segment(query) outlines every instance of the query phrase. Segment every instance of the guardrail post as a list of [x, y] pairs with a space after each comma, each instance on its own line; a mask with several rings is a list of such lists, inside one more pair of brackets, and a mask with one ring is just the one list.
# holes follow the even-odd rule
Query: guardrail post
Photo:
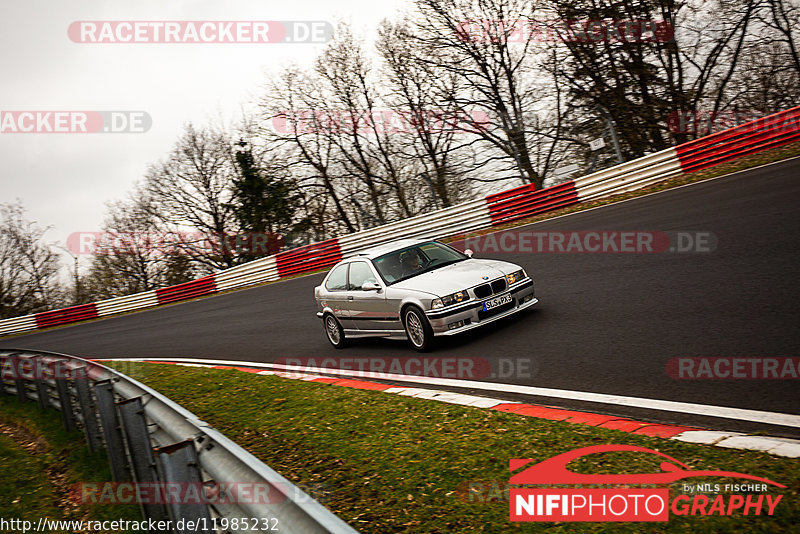
[[123, 439], [115, 402], [112, 381], [108, 379], [94, 383], [95, 395], [108, 457], [114, 481], [118, 482], [131, 480], [128, 468]]
[[69, 387], [67, 380], [69, 366], [67, 360], [59, 360], [55, 362], [55, 374], [56, 388], [58, 395], [61, 408], [62, 421], [67, 431], [76, 431], [77, 427], [72, 400]]
[[100, 432], [98, 426], [96, 407], [93, 401], [88, 383], [89, 377], [85, 366], [81, 366], [73, 368], [74, 375], [73, 382], [75, 386], [83, 420], [83, 427], [89, 448], [91, 452], [96, 452], [100, 445]]
[[6, 354], [0, 354], [0, 393], [7, 394], [11, 394], [6, 388], [5, 380], [7, 372], [11, 370], [11, 377], [13, 377], [15, 372], [12, 364], [10, 356]]
[[117, 403], [124, 430], [135, 477], [137, 484], [156, 488], [156, 492], [148, 492], [150, 500], [155, 502], [140, 502], [145, 518], [155, 521], [168, 521], [169, 517], [164, 502], [163, 493], [159, 487], [159, 480], [158, 473], [141, 397], [135, 397]]
[[[170, 484], [179, 484], [186, 487], [180, 494], [188, 497], [168, 504], [176, 534], [190, 534], [203, 533], [212, 534], [216, 532], [212, 527], [210, 511], [203, 492], [203, 481], [199, 466], [198, 456], [192, 439], [174, 444], [154, 449], [163, 473], [164, 482]], [[189, 502], [189, 495], [198, 497], [196, 502]]]
[[26, 403], [30, 400], [27, 395], [26, 381], [23, 377], [23, 371], [22, 369], [24, 361], [29, 361], [29, 358], [14, 357], [17, 355], [12, 355], [12, 361], [15, 368], [15, 378], [14, 378], [17, 396], [18, 400], [22, 403]]
[[44, 365], [41, 357], [36, 357], [34, 360], [34, 382], [37, 393], [37, 401], [41, 410], [46, 410], [49, 406], [49, 387], [45, 380], [44, 375], [45, 366]]

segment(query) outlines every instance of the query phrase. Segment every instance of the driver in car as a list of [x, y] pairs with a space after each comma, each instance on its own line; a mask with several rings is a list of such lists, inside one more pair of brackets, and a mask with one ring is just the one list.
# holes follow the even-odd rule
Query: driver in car
[[405, 277], [415, 274], [423, 269], [423, 261], [419, 253], [416, 249], [414, 249], [404, 252], [400, 256], [400, 260], [403, 272], [402, 276]]

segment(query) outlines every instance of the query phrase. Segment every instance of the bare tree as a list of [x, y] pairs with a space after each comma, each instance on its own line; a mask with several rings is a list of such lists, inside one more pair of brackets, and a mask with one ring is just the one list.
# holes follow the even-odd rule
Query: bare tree
[[101, 236], [95, 247], [91, 265], [84, 281], [89, 300], [99, 300], [146, 291], [191, 280], [195, 275], [192, 259], [184, 252], [185, 236], [175, 235], [161, 231], [152, 199], [144, 189], [138, 187], [124, 200], [109, 203]]
[[[534, 82], [533, 43], [529, 38], [517, 43], [509, 39], [513, 24], [508, 24], [536, 11], [534, 0], [458, 0], [450, 2], [439, 0], [417, 0], [416, 34], [426, 47], [437, 50], [441, 55], [434, 66], [457, 75], [464, 81], [466, 89], [454, 98], [457, 106], [466, 114], [475, 109], [485, 111], [494, 121], [493, 127], [477, 129], [476, 133], [481, 140], [500, 151], [503, 158], [512, 162], [511, 166], [523, 181], [541, 187], [544, 177], [540, 169], [536, 168], [531, 154], [529, 137], [532, 133], [527, 130], [526, 117], [536, 110], [536, 103], [541, 96]], [[490, 31], [482, 32], [488, 26]]]
[[[232, 183], [235, 172], [233, 144], [234, 137], [218, 128], [197, 128], [190, 123], [166, 160], [151, 166], [147, 172], [145, 188], [162, 231], [194, 230], [200, 236], [198, 240], [183, 243], [185, 250], [194, 260], [208, 269], [218, 269], [230, 267], [236, 263], [236, 252], [228, 244], [228, 236], [238, 231], [234, 212]], [[209, 239], [213, 241], [217, 246], [209, 246]]]
[[[556, 21], [598, 22], [605, 32], [597, 40], [580, 34], [581, 28], [561, 32], [562, 48], [569, 54], [555, 68], [568, 88], [571, 105], [583, 108], [585, 115], [595, 109], [606, 109], [613, 118], [625, 158], [640, 156], [650, 151], [660, 150], [708, 132], [699, 132], [691, 126], [668, 130], [667, 118], [678, 113], [691, 118], [703, 115], [712, 117], [725, 110], [762, 108], [775, 110], [787, 105], [778, 93], [797, 94], [798, 76], [787, 70], [787, 65], [796, 65], [794, 59], [796, 27], [789, 22], [799, 14], [782, 0], [646, 0], [634, 3], [611, 0], [551, 0], [550, 5]], [[642, 21], [651, 27], [638, 26]], [[770, 85], [778, 90], [770, 93]]]
[[[303, 208], [307, 215], [306, 220], [307, 225], [314, 225], [317, 238], [323, 238], [329, 225], [325, 214], [330, 209], [332, 213], [332, 228], [339, 226], [349, 233], [358, 229], [346, 201], [347, 180], [341, 175], [334, 158], [336, 147], [332, 138], [325, 130], [317, 112], [324, 109], [324, 99], [316, 79], [297, 68], [291, 67], [286, 69], [268, 85], [260, 103], [265, 120], [258, 131], [273, 152], [283, 150], [287, 153], [288, 170], [295, 174], [295, 180], [303, 194]], [[319, 197], [325, 197], [324, 203]]]
[[445, 208], [469, 196], [470, 190], [466, 175], [471, 167], [469, 157], [473, 152], [471, 142], [474, 138], [472, 132], [486, 125], [476, 124], [464, 129], [467, 122], [459, 115], [461, 111], [456, 104], [456, 96], [463, 88], [463, 80], [456, 73], [433, 66], [443, 60], [435, 61], [436, 49], [424, 49], [420, 39], [412, 35], [412, 28], [407, 20], [394, 24], [386, 20], [381, 25], [377, 46], [385, 64], [382, 80], [387, 89], [387, 103], [402, 117], [409, 130], [399, 148], [405, 158], [419, 163], [422, 167], [422, 176], [430, 185], [440, 205]]
[[37, 224], [25, 220], [24, 211], [20, 203], [14, 204], [0, 204], [0, 318], [14, 317], [41, 311], [57, 306], [62, 303], [60, 298], [57, 278], [60, 267], [58, 257], [44, 240], [45, 229], [40, 228]]
[[320, 78], [326, 82], [329, 96], [329, 104], [325, 110], [335, 117], [333, 127], [324, 129], [337, 146], [343, 167], [362, 185], [371, 210], [378, 224], [414, 214], [404, 183], [403, 161], [398, 156], [397, 137], [393, 131], [392, 125], [382, 120], [387, 110], [371, 74], [373, 68], [363, 49], [363, 45], [352, 33], [347, 25], [340, 23], [336, 33], [336, 37], [326, 48], [316, 62], [316, 70]]
[[786, 52], [789, 60], [795, 72], [796, 76], [800, 76], [800, 3], [796, 0], [766, 0], [762, 5], [769, 11], [769, 15], [764, 17], [770, 27], [777, 31], [777, 35], [775, 40], [781, 43], [782, 47]]

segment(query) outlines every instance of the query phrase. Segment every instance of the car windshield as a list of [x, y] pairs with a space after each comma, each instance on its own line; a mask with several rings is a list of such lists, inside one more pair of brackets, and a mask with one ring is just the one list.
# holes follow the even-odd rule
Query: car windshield
[[468, 257], [446, 245], [432, 241], [390, 252], [373, 260], [374, 265], [385, 282], [390, 285], [426, 272], [467, 259]]

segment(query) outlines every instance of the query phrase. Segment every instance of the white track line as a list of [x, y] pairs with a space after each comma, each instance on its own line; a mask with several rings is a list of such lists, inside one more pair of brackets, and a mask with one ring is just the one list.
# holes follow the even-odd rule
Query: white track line
[[[154, 361], [201, 363], [217, 365], [265, 368], [344, 376], [365, 379], [369, 378], [477, 389], [486, 391], [515, 393], [535, 396], [573, 400], [698, 415], [800, 428], [800, 416], [789, 414], [664, 400], [537, 387], [466, 380], [367, 372], [348, 369], [319, 368], [256, 362], [185, 358], [149, 358]], [[138, 361], [145, 362], [149, 359], [125, 359], [117, 358], [97, 361]]]

